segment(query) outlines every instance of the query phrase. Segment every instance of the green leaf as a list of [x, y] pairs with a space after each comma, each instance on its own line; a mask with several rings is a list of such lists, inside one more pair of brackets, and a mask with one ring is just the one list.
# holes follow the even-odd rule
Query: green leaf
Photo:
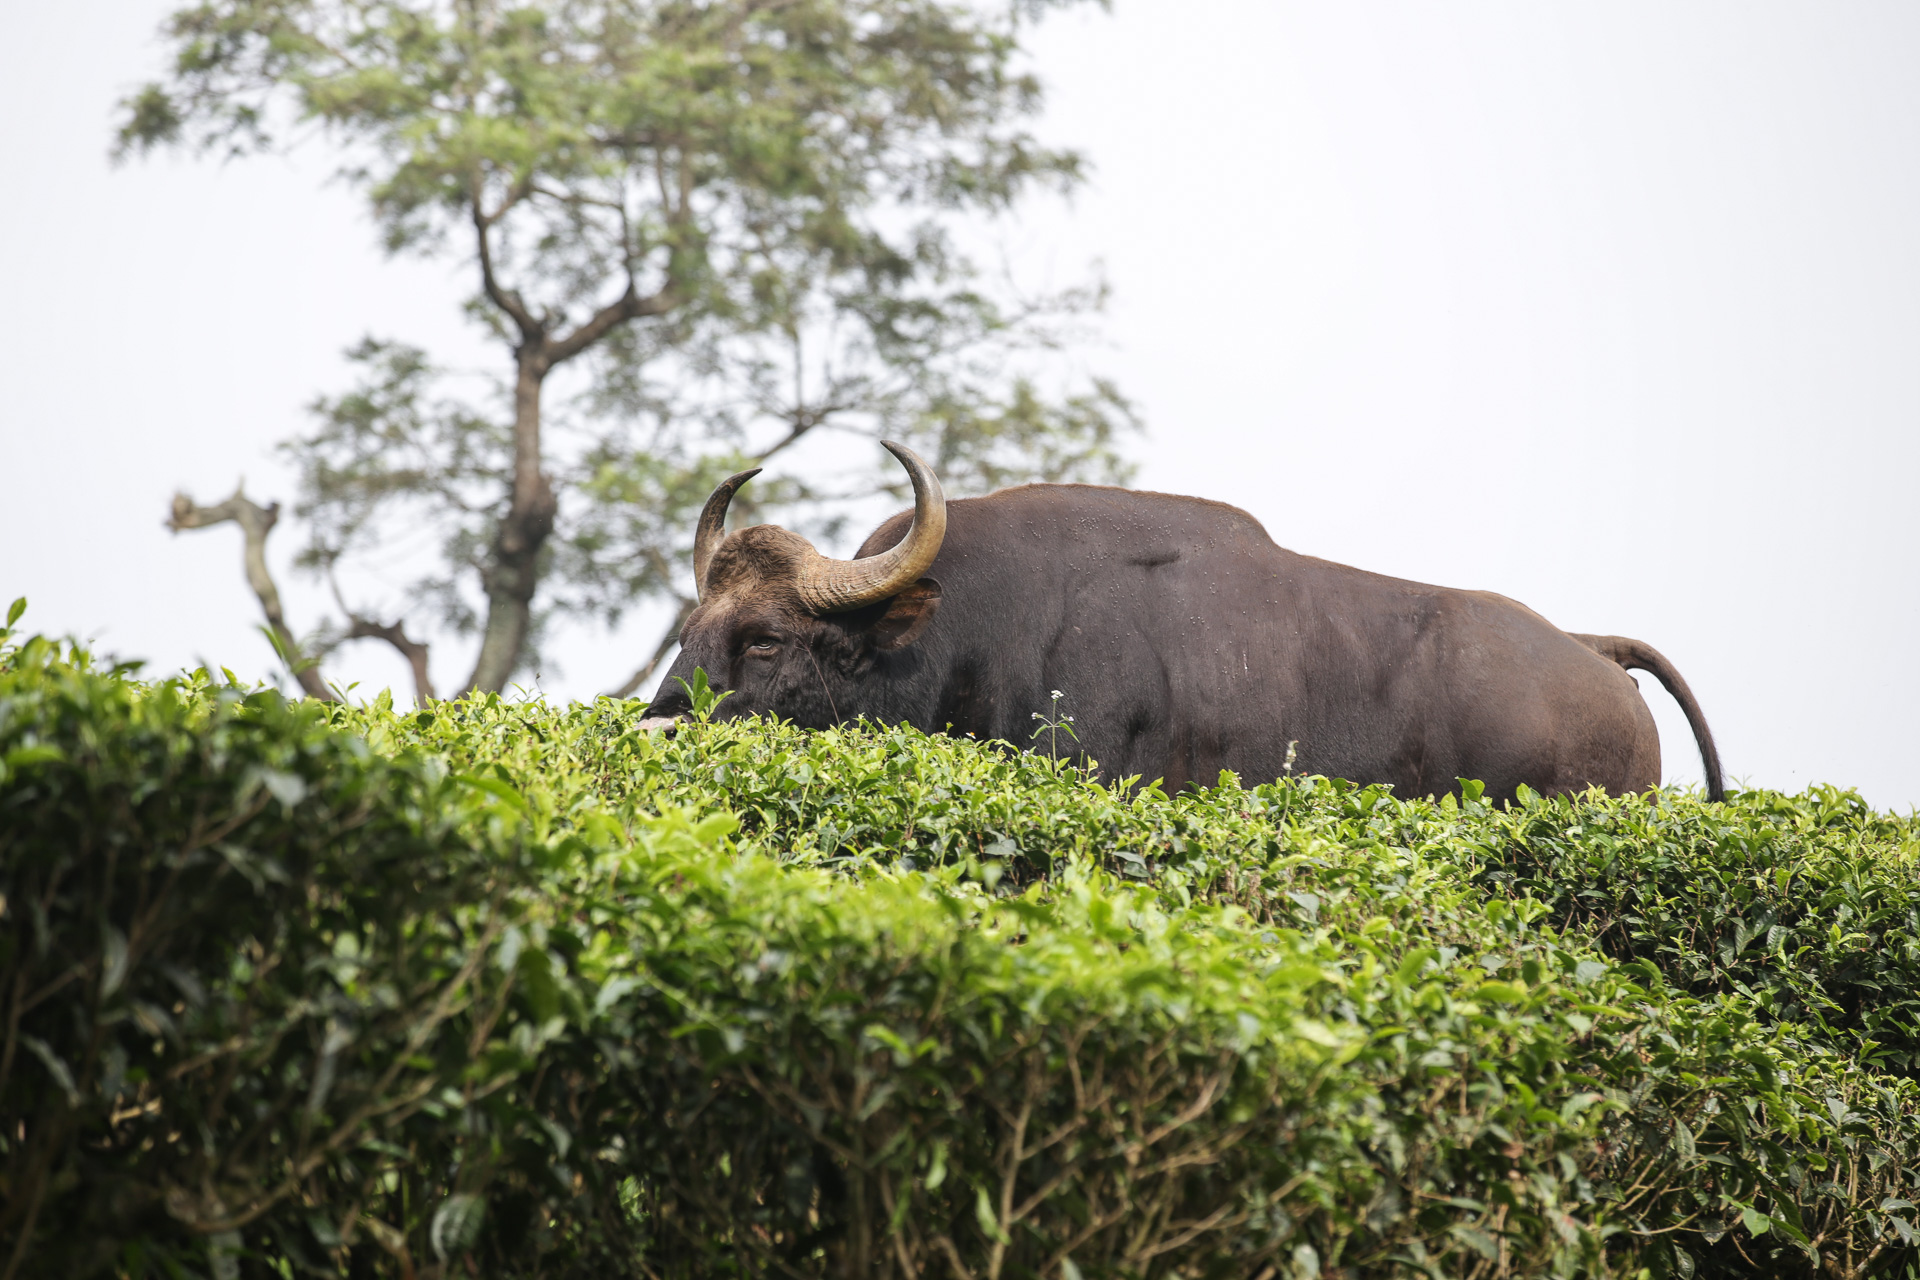
[[66, 755], [60, 747], [50, 744], [35, 744], [11, 749], [1, 758], [9, 771], [20, 769], [35, 765], [65, 761]]
[[928, 1192], [937, 1190], [945, 1181], [948, 1171], [947, 1160], [948, 1150], [946, 1142], [935, 1142], [932, 1147], [932, 1155], [924, 1185]]
[[696, 667], [692, 683], [680, 677], [674, 677], [689, 697], [695, 719], [701, 722], [709, 721], [713, 712], [720, 702], [732, 695], [732, 690], [715, 693], [709, 685], [708, 678], [703, 668]]
[[1578, 1116], [1589, 1108], [1606, 1100], [1605, 1096], [1599, 1093], [1589, 1091], [1572, 1095], [1563, 1102], [1559, 1112], [1560, 1123], [1570, 1126]]
[[124, 932], [109, 923], [103, 927], [103, 969], [100, 986], [100, 998], [104, 1001], [117, 992], [126, 979], [129, 955], [127, 938]]
[[470, 1247], [478, 1238], [486, 1207], [479, 1196], [467, 1193], [457, 1193], [448, 1197], [433, 1214], [429, 1230], [430, 1243], [437, 1258], [444, 1261]]
[[519, 953], [514, 967], [527, 996], [528, 1003], [536, 1019], [544, 1022], [559, 1015], [562, 1005], [562, 990], [555, 973], [555, 967], [547, 952], [529, 947]]
[[270, 768], [260, 768], [257, 775], [261, 783], [286, 810], [291, 810], [306, 798], [308, 791], [306, 781], [297, 775]]
[[527, 801], [514, 786], [497, 778], [476, 774], [460, 774], [455, 777], [460, 782], [490, 795], [506, 803], [511, 807], [523, 813], [528, 810]]
[[1437, 959], [1437, 949], [1430, 947], [1417, 947], [1407, 953], [1396, 970], [1395, 977], [1398, 982], [1409, 985], [1417, 981], [1429, 963]]
[[43, 1040], [37, 1037], [23, 1034], [20, 1038], [21, 1043], [41, 1062], [66, 1097], [70, 1107], [78, 1107], [79, 1095], [74, 1077], [67, 1063]]
[[975, 1211], [977, 1220], [983, 1232], [990, 1238], [1001, 1244], [1010, 1243], [1010, 1239], [1002, 1225], [997, 1219], [988, 1194], [984, 1187], [976, 1187]]
[[8, 608], [5, 626], [10, 629], [16, 624], [23, 615], [27, 607], [27, 598], [23, 596], [15, 599]]
[[1499, 1242], [1490, 1234], [1481, 1228], [1467, 1224], [1455, 1224], [1449, 1228], [1452, 1234], [1487, 1261], [1498, 1262], [1500, 1253]]

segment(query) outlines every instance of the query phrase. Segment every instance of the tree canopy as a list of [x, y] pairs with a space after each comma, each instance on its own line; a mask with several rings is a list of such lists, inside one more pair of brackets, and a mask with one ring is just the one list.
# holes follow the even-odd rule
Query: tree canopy
[[[678, 598], [684, 611], [692, 515], [714, 481], [731, 471], [781, 458], [747, 515], [774, 507], [819, 526], [822, 500], [874, 493], [895, 483], [874, 459], [855, 472], [804, 442], [833, 431], [902, 439], [929, 456], [955, 493], [1030, 479], [1121, 479], [1128, 473], [1115, 445], [1134, 418], [1116, 387], [1045, 358], [1102, 299], [1097, 284], [1032, 298], [981, 269], [966, 237], [1040, 184], [1069, 190], [1084, 172], [1079, 155], [1040, 144], [1028, 129], [1041, 88], [1022, 60], [1020, 32], [1048, 3], [1023, 3], [999, 11], [921, 0], [522, 0], [213, 0], [179, 9], [167, 22], [172, 71], [128, 98], [119, 138], [123, 152], [171, 146], [243, 155], [325, 136], [368, 201], [389, 252], [460, 254], [475, 271], [469, 313], [512, 357], [477, 395], [407, 342], [370, 336], [350, 352], [363, 375], [357, 388], [317, 401], [315, 428], [282, 446], [300, 474], [305, 566], [328, 575], [357, 559], [391, 559], [395, 531], [432, 529], [438, 550], [408, 587], [405, 609], [481, 640], [469, 687], [498, 690], [527, 659], [543, 626], [566, 616], [614, 620], [640, 599]], [[311, 648], [398, 628], [357, 612], [340, 592], [345, 619]]]

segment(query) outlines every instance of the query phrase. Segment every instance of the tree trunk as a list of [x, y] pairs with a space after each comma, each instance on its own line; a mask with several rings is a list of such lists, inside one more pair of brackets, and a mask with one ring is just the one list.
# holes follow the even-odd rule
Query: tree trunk
[[482, 581], [488, 597], [488, 611], [480, 652], [468, 686], [475, 692], [499, 692], [518, 666], [530, 627], [531, 603], [538, 583], [540, 556], [554, 526], [558, 506], [549, 478], [542, 472], [541, 399], [544, 379], [551, 367], [543, 340], [535, 337], [518, 350], [514, 408], [514, 471], [511, 504], [498, 525]]

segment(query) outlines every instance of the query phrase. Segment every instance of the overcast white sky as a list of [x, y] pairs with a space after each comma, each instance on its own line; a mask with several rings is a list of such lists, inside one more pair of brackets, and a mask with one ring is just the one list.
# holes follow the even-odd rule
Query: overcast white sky
[[[1037, 210], [1013, 234], [1024, 266], [1065, 279], [1102, 258], [1115, 291], [1107, 349], [1093, 353], [1145, 410], [1142, 485], [1224, 499], [1252, 510], [1282, 545], [1390, 574], [1511, 594], [1569, 629], [1636, 635], [1673, 658], [1704, 703], [1732, 777], [1757, 785], [1848, 784], [1887, 808], [1920, 805], [1920, 603], [1920, 7], [1910, 3], [1302, 4], [1255, 0], [1117, 0], [1113, 10], [1051, 18], [1032, 44], [1052, 94], [1044, 132], [1090, 153], [1096, 177], [1069, 209]], [[271, 666], [230, 528], [172, 538], [160, 524], [175, 486], [216, 501], [243, 472], [256, 498], [293, 496], [270, 445], [304, 426], [304, 404], [346, 382], [339, 350], [369, 330], [484, 359], [455, 311], [468, 286], [450, 264], [384, 260], [356, 199], [318, 154], [229, 165], [168, 158], [113, 169], [105, 162], [114, 100], [158, 67], [160, 0], [70, 0], [9, 13], [0, 47], [0, 141], [7, 163], [1, 214], [0, 601], [26, 593], [37, 629], [82, 634], [164, 670], [206, 658], [258, 677]], [[580, 633], [557, 648], [564, 675], [542, 679], [547, 694], [585, 697], [624, 678], [658, 623], [644, 617], [618, 635]], [[1650, 687], [1671, 778], [1698, 779], [1698, 761], [1673, 704]], [[406, 688], [398, 660], [365, 644], [330, 675]], [[283, 566], [280, 579], [297, 627], [319, 616], [323, 597]], [[472, 655], [449, 640], [435, 654], [443, 685], [463, 675]]]

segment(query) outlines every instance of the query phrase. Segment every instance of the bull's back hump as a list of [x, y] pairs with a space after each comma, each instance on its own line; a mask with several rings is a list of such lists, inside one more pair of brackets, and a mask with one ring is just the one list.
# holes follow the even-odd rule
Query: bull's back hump
[[[1084, 572], [1100, 568], [1154, 568], [1211, 559], [1215, 555], [1290, 556], [1275, 544], [1257, 519], [1240, 508], [1207, 499], [1095, 485], [1032, 484], [1001, 490], [984, 497], [950, 500], [942, 559], [989, 557], [1065, 559], [1077, 561]], [[862, 557], [883, 552], [904, 538], [912, 513], [904, 510], [884, 521], [857, 551]]]

